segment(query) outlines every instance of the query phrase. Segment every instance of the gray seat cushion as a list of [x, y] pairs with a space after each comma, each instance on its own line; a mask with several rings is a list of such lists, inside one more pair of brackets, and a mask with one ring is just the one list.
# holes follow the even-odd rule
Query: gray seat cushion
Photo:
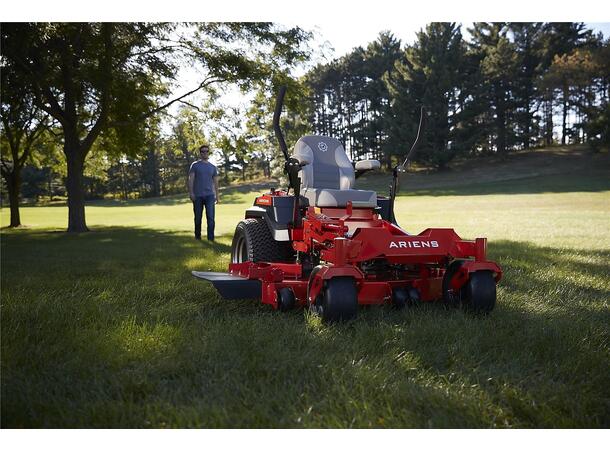
[[350, 200], [354, 207], [377, 207], [376, 191], [364, 191], [352, 189], [355, 183], [354, 169], [342, 145], [337, 139], [325, 136], [309, 135], [300, 138], [295, 145], [293, 156], [302, 163], [307, 163], [299, 173], [302, 183], [302, 195], [308, 198], [310, 205], [321, 207], [345, 207]]

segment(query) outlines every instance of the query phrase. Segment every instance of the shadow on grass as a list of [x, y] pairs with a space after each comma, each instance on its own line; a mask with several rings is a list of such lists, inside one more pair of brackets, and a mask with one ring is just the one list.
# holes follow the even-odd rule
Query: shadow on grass
[[608, 299], [607, 264], [609, 252], [556, 249], [509, 241], [490, 243], [490, 252], [506, 272], [499, 289], [499, 305], [489, 317], [480, 318], [430, 305], [401, 312], [382, 307], [362, 309], [353, 323], [325, 326], [305, 311], [281, 314], [255, 301], [222, 301], [209, 284], [191, 278], [190, 269], [225, 271], [229, 256], [229, 238], [214, 243], [196, 242], [188, 236], [143, 229], [112, 228], [80, 235], [34, 232], [8, 234], [2, 238], [2, 427], [337, 427], [608, 427], [607, 378]]

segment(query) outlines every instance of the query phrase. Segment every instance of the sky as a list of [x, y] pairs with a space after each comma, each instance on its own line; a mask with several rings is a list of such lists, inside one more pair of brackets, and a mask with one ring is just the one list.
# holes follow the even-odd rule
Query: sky
[[[306, 23], [299, 26], [318, 32], [321, 36], [318, 40], [327, 40], [335, 48], [334, 57], [342, 56], [350, 52], [354, 48], [358, 46], [364, 46], [376, 39], [380, 32], [384, 30], [390, 31], [405, 44], [414, 42], [416, 38], [416, 33], [432, 20], [421, 20], [416, 22], [404, 22], [396, 23], [392, 21], [373, 22], [361, 21], [353, 24], [343, 23], [342, 25], [330, 24], [320, 24], [311, 26]], [[606, 38], [610, 37], [610, 21], [605, 23], [586, 22], [587, 27], [596, 31], [601, 31]], [[467, 33], [466, 28], [470, 26], [471, 22], [462, 22], [462, 32], [466, 37]]]

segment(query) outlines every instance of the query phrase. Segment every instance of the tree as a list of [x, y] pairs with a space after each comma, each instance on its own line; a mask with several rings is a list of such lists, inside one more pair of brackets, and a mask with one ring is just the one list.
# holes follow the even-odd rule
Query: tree
[[358, 47], [345, 56], [325, 65], [320, 65], [310, 71], [304, 79], [311, 92], [313, 103], [313, 109], [310, 115], [316, 132], [336, 137], [343, 142], [352, 159], [371, 157], [382, 159], [388, 137], [385, 131], [385, 116], [389, 106], [389, 96], [383, 77], [385, 73], [394, 69], [394, 62], [401, 55], [400, 42], [389, 32], [385, 31], [380, 33], [377, 39], [369, 44], [366, 48]]
[[[200, 24], [192, 36], [182, 35], [176, 39], [171, 34], [178, 27], [168, 24], [112, 23], [23, 24], [11, 23], [2, 25], [2, 53], [24, 80], [26, 89], [33, 94], [35, 104], [59, 122], [63, 132], [63, 150], [67, 162], [68, 232], [87, 231], [84, 200], [83, 175], [85, 160], [96, 140], [106, 133], [119, 143], [122, 150], [142, 151], [144, 120], [193, 93], [219, 81], [247, 82], [266, 76], [280, 63], [291, 65], [306, 56], [299, 44], [309, 37], [298, 28], [283, 30], [269, 23], [226, 23]], [[199, 85], [187, 93], [161, 104], [160, 97], [169, 93], [167, 83], [174, 78], [178, 64], [178, 56], [186, 56], [199, 62], [205, 74]], [[245, 42], [250, 44], [250, 52], [241, 51]]]
[[[542, 64], [545, 70], [553, 64], [556, 56], [561, 56], [569, 54], [575, 49], [589, 46], [593, 43], [594, 37], [591, 31], [586, 29], [585, 24], [580, 22], [552, 22], [544, 24], [543, 31], [543, 38]], [[548, 80], [542, 80], [542, 84], [543, 88], [547, 88], [545, 94], [545, 100], [546, 106], [545, 110], [546, 144], [552, 144], [553, 120], [554, 87], [549, 88]], [[562, 125], [562, 131], [561, 142], [563, 146], [566, 142], [568, 132], [567, 119], [570, 107], [570, 99], [569, 86], [563, 83], [559, 90], [561, 95]]]
[[365, 97], [368, 102], [368, 111], [370, 115], [367, 131], [368, 143], [367, 149], [378, 159], [385, 159], [387, 166], [391, 168], [391, 153], [393, 149], [388, 143], [387, 122], [386, 118], [390, 110], [390, 95], [384, 77], [389, 75], [394, 69], [395, 62], [399, 59], [402, 53], [400, 40], [396, 39], [388, 30], [380, 33], [376, 40], [369, 44], [366, 48], [364, 58], [366, 76], [371, 79], [365, 88]]
[[[65, 196], [64, 180], [66, 173], [61, 150], [62, 146], [55, 126], [50, 126], [40, 137], [33, 146], [30, 157], [24, 169], [30, 167], [42, 173], [44, 178], [44, 183], [40, 190], [36, 193], [36, 196], [47, 196], [51, 202], [54, 196]], [[32, 184], [24, 171], [23, 184]], [[28, 193], [23, 188], [22, 193], [23, 197], [28, 197]], [[30, 170], [29, 173], [34, 173]]]
[[[580, 48], [574, 49], [570, 54], [556, 55], [550, 67], [543, 77], [542, 83], [548, 90], [561, 92], [562, 105], [564, 105], [562, 119], [562, 143], [566, 142], [567, 136], [572, 135], [577, 142], [580, 130], [591, 135], [599, 135], [602, 142], [608, 133], [602, 125], [608, 103], [607, 96], [608, 70], [609, 66], [606, 60], [608, 49], [607, 45], [594, 49]], [[565, 106], [575, 111], [580, 120], [568, 129], [566, 117], [568, 111]], [[589, 141], [599, 140], [594, 138]]]
[[32, 95], [24, 88], [16, 72], [9, 62], [4, 62], [0, 73], [2, 94], [0, 102], [0, 110], [2, 130], [2, 135], [0, 143], [0, 167], [2, 176], [5, 180], [9, 196], [10, 210], [10, 227], [17, 227], [21, 225], [19, 202], [22, 179], [22, 169], [31, 156], [32, 150], [50, 124], [48, 115], [35, 106]]
[[508, 28], [514, 35], [514, 44], [517, 54], [517, 71], [513, 91], [514, 104], [516, 109], [515, 120], [519, 132], [518, 140], [524, 149], [528, 149], [534, 141], [537, 134], [537, 126], [535, 113], [537, 103], [539, 103], [540, 94], [537, 88], [537, 79], [541, 76], [543, 69], [542, 61], [543, 55], [543, 23], [518, 23], [514, 22], [508, 24]]
[[495, 150], [499, 153], [503, 153], [514, 144], [516, 140], [514, 128], [513, 113], [515, 106], [513, 96], [514, 81], [517, 77], [518, 61], [516, 49], [507, 36], [507, 28], [505, 23], [491, 23], [479, 22], [473, 24], [473, 28], [469, 30], [472, 36], [471, 49], [480, 59], [480, 68], [483, 79], [482, 89], [479, 93], [480, 100], [485, 102], [493, 113], [492, 120], [486, 122], [488, 130], [488, 136], [493, 139]]
[[282, 130], [290, 152], [292, 147], [301, 136], [313, 133], [312, 120], [313, 113], [310, 88], [307, 83], [307, 76], [296, 79], [290, 77], [285, 74], [278, 73], [276, 77], [268, 83], [261, 84], [245, 113], [245, 122], [241, 123], [240, 127], [246, 127], [240, 134], [245, 138], [240, 148], [247, 149], [249, 156], [249, 165], [253, 170], [260, 169], [265, 177], [282, 176], [284, 168], [284, 157], [280, 149], [274, 132], [272, 120], [279, 86], [283, 85], [287, 87], [287, 91], [284, 101], [284, 111], [280, 116]]
[[212, 150], [215, 155], [219, 155], [221, 159], [220, 166], [224, 181], [227, 185], [230, 181], [229, 173], [234, 172], [240, 172], [242, 181], [246, 180], [246, 171], [252, 157], [244, 119], [246, 116], [242, 106], [236, 106], [216, 105], [216, 108], [209, 105], [206, 109], [206, 123], [208, 124], [206, 128], [210, 136], [212, 143]]
[[409, 149], [409, 145], [415, 140], [419, 119], [420, 106], [425, 106], [428, 118], [416, 159], [433, 165], [442, 170], [456, 156], [459, 145], [455, 140], [456, 136], [455, 131], [460, 119], [457, 107], [461, 84], [460, 71], [465, 52], [459, 25], [452, 23], [431, 23], [423, 30], [417, 33], [417, 41], [413, 46], [407, 47], [403, 60], [397, 62], [395, 74], [387, 78], [388, 88], [392, 99], [393, 119], [393, 142], [400, 146], [404, 155]]
[[146, 151], [141, 162], [141, 179], [143, 187], [143, 196], [157, 197], [161, 195], [161, 152], [163, 148], [164, 141], [161, 135], [159, 120], [154, 120], [150, 122], [145, 141]]
[[583, 106], [588, 119], [584, 127], [587, 137], [588, 142], [597, 150], [602, 146], [610, 149], [610, 39], [607, 39], [600, 48], [596, 49], [593, 54], [593, 58], [592, 73], [595, 83], [591, 88], [595, 88], [593, 100]]

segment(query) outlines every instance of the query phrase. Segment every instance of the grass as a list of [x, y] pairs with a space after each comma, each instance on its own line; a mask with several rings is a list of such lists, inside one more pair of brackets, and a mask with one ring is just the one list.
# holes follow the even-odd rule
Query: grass
[[[86, 208], [91, 234], [65, 235], [66, 207], [23, 207], [22, 218], [29, 228], [2, 232], [1, 379], [1, 427], [576, 427], [610, 427], [609, 342], [610, 300], [610, 181], [598, 163], [568, 175], [545, 173], [501, 181], [476, 183], [464, 176], [464, 183], [430, 183], [418, 191], [408, 188], [397, 202], [399, 223], [416, 232], [430, 226], [452, 226], [462, 237], [488, 236], [490, 254], [506, 271], [498, 290], [498, 307], [489, 317], [477, 318], [431, 304], [402, 312], [380, 307], [362, 309], [356, 322], [326, 326], [303, 310], [282, 314], [253, 301], [222, 301], [208, 284], [192, 279], [190, 270], [225, 270], [232, 231], [253, 195], [246, 189], [228, 190], [217, 212], [219, 239], [213, 244], [192, 240], [190, 203], [180, 198], [117, 202], [93, 202]], [[382, 182], [376, 177], [367, 177], [364, 186]], [[1, 210], [2, 224], [6, 224], [8, 210]]]

